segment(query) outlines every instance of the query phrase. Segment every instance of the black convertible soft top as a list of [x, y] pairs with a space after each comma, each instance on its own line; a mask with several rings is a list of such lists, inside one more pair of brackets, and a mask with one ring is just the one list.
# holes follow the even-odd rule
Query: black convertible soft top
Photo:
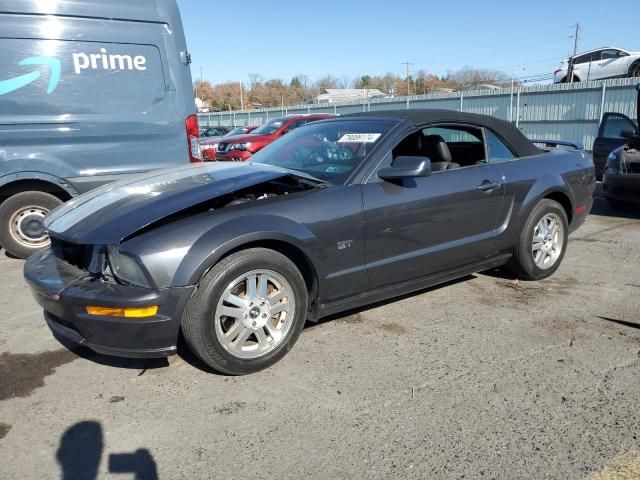
[[542, 154], [544, 151], [538, 148], [517, 128], [513, 124], [490, 116], [442, 109], [411, 109], [407, 110], [387, 110], [343, 115], [342, 117], [356, 117], [365, 118], [372, 117], [406, 119], [413, 123], [415, 127], [421, 127], [429, 124], [447, 122], [464, 123], [489, 128], [499, 135], [512, 149], [518, 157], [522, 157]]

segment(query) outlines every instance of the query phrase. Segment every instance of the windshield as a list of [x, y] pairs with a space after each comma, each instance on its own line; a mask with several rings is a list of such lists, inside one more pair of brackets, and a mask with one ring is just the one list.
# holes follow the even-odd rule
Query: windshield
[[208, 137], [219, 136], [223, 134], [225, 130], [218, 128], [214, 127], [212, 128], [208, 128], [203, 131], [200, 135], [202, 137]]
[[279, 130], [285, 123], [285, 119], [279, 118], [281, 119], [275, 119], [268, 122], [259, 127], [251, 132], [257, 134], [272, 134]]
[[385, 135], [397, 123], [389, 120], [344, 120], [321, 123], [313, 123], [295, 130], [281, 139], [271, 144], [251, 157], [251, 162], [272, 165], [299, 171], [334, 184], [343, 184]]
[[247, 127], [239, 127], [232, 130], [224, 136], [231, 136], [238, 135], [242, 134], [247, 133]]

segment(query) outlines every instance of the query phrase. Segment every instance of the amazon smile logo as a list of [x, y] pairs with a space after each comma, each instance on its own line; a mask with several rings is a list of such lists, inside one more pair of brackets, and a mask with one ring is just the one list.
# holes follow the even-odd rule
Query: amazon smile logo
[[[133, 55], [107, 52], [106, 48], [100, 48], [98, 53], [72, 53], [71, 58], [73, 65], [73, 71], [77, 76], [86, 71], [126, 71], [143, 72], [147, 70], [147, 58], [142, 55]], [[48, 71], [49, 81], [46, 92], [48, 94], [52, 93], [59, 84], [61, 75], [61, 59], [54, 57], [34, 56], [22, 59], [19, 63], [20, 66], [37, 66], [31, 72], [16, 76], [10, 79], [0, 80], [0, 96], [14, 92], [27, 86], [37, 80]]]
[[46, 67], [9, 79], [0, 81], [0, 95], [4, 95], [20, 89], [30, 84], [40, 78], [43, 74], [43, 70], [48, 69], [49, 77], [49, 81], [47, 89], [47, 94], [52, 93], [56, 88], [60, 79], [61, 67], [61, 63], [59, 59], [54, 57], [42, 57], [36, 56], [26, 58], [18, 63], [22, 66], [37, 66]]

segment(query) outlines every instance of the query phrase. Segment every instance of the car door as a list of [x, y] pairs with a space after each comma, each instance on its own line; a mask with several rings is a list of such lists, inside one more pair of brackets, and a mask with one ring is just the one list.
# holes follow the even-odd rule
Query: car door
[[628, 70], [628, 63], [629, 55], [622, 51], [617, 49], [606, 49], [601, 51], [601, 57], [597, 63], [596, 67], [591, 70], [595, 70], [597, 77], [591, 77], [594, 79], [601, 79], [617, 77], [626, 75]]
[[624, 136], [623, 132], [635, 132], [640, 133], [635, 122], [626, 115], [619, 113], [605, 113], [602, 121], [599, 127], [598, 135], [594, 142], [593, 149], [593, 158], [596, 170], [596, 176], [599, 180], [602, 176], [608, 155], [614, 150], [628, 142], [628, 137]]
[[602, 54], [602, 50], [598, 50], [584, 55], [581, 58], [582, 62], [580, 66], [581, 74], [579, 77], [582, 81], [596, 80], [601, 78], [602, 72], [601, 64]]
[[[367, 271], [371, 289], [436, 274], [481, 260], [493, 254], [496, 223], [501, 210], [504, 190], [496, 167], [472, 158], [468, 166], [433, 172], [427, 177], [411, 178], [398, 182], [382, 181], [374, 172], [363, 186]], [[395, 152], [389, 152], [377, 170], [392, 164]]]

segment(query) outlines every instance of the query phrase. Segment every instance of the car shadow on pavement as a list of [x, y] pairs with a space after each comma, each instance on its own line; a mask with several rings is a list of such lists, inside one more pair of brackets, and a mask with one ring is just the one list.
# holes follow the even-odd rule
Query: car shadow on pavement
[[[305, 330], [311, 329], [316, 326], [337, 320], [351, 317], [368, 310], [380, 307], [398, 301], [416, 296], [448, 286], [467, 281], [477, 277], [473, 274], [438, 285], [427, 288], [387, 300], [369, 304], [360, 308], [350, 310], [322, 318], [317, 322], [306, 321]], [[181, 334], [178, 344], [178, 355], [188, 364], [204, 372], [222, 376], [229, 376], [226, 374], [215, 370], [203, 363], [189, 348]]]
[[117, 368], [126, 369], [139, 370], [143, 371], [168, 367], [169, 363], [167, 357], [157, 358], [132, 358], [109, 356], [98, 353], [84, 346], [76, 344], [54, 334], [54, 337], [65, 347], [81, 358], [85, 359], [98, 364]]
[[613, 208], [600, 192], [601, 188], [599, 184], [596, 195], [594, 199], [594, 204], [590, 213], [592, 215], [615, 217], [626, 219], [640, 219], [640, 205], [635, 206], [629, 206], [623, 210]]
[[[61, 438], [56, 457], [61, 469], [61, 480], [94, 480], [98, 478], [100, 465], [105, 445], [101, 423], [92, 420], [79, 422], [67, 429]], [[115, 474], [133, 474], [136, 480], [158, 480], [157, 468], [154, 458], [147, 449], [138, 449], [134, 452], [110, 454], [108, 460], [108, 472]]]
[[608, 322], [614, 323], [619, 325], [637, 329], [640, 329], [640, 323], [629, 322], [629, 321], [617, 319], [609, 317], [603, 316], [598, 315], [597, 318], [599, 318]]

